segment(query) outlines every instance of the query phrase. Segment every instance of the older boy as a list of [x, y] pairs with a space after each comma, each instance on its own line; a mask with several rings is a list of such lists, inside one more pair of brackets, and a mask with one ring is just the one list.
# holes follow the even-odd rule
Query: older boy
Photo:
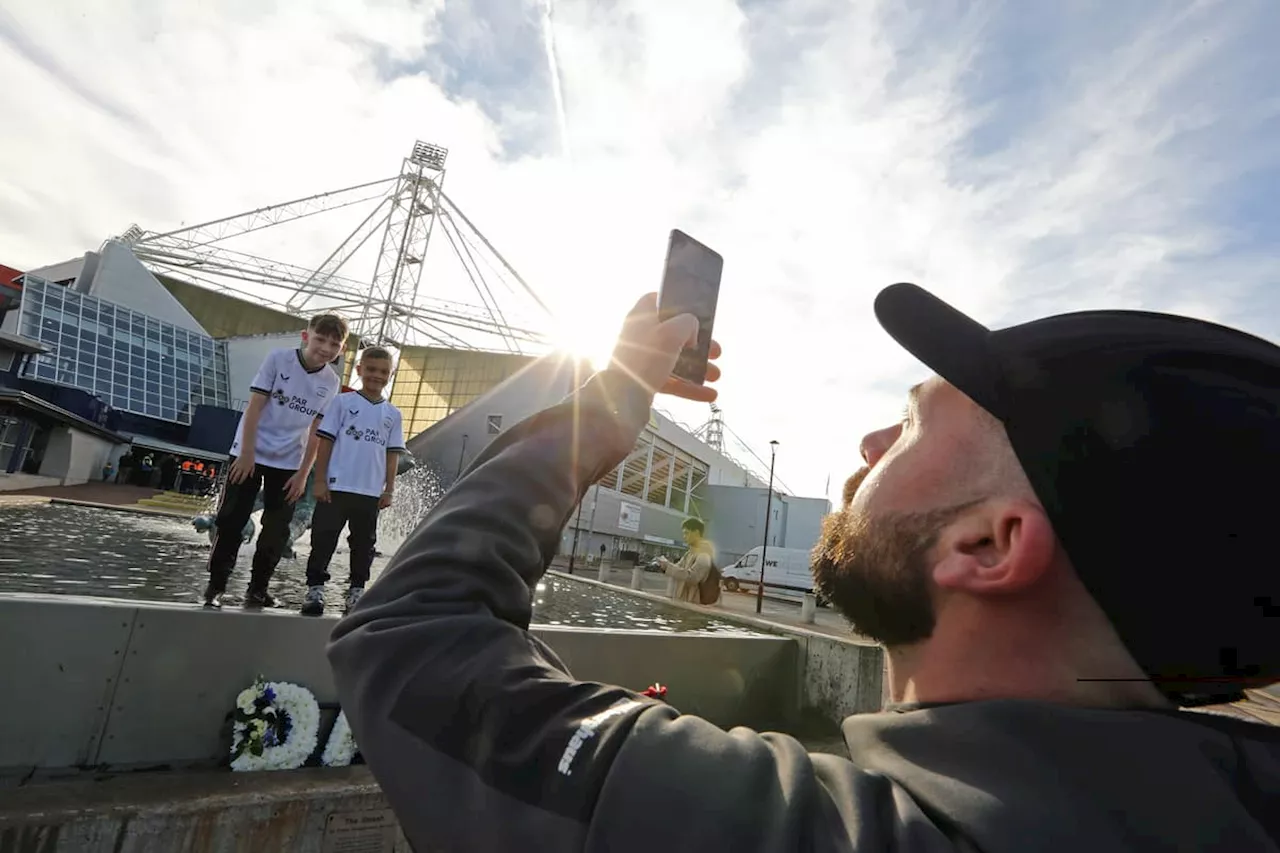
[[301, 497], [316, 454], [315, 430], [324, 413], [338, 395], [339, 377], [328, 365], [342, 350], [348, 330], [345, 320], [331, 313], [314, 317], [302, 335], [301, 348], [280, 348], [268, 354], [251, 385], [251, 402], [241, 418], [230, 453], [232, 457], [215, 524], [216, 531], [209, 562], [210, 579], [204, 595], [205, 607], [220, 608], [227, 581], [235, 566], [242, 534], [261, 489], [264, 509], [245, 602], [246, 607], [271, 607], [276, 604], [267, 586], [284, 550], [296, 501]]
[[383, 347], [371, 346], [362, 351], [356, 369], [362, 381], [361, 390], [342, 393], [324, 418], [317, 433], [320, 440], [314, 488], [316, 507], [312, 518], [311, 551], [307, 567], [307, 592], [300, 613], [314, 617], [324, 613], [324, 586], [330, 578], [328, 568], [343, 528], [349, 527], [350, 575], [343, 613], [355, 605], [367, 584], [374, 556], [379, 511], [391, 505], [399, 454], [405, 451], [401, 412], [381, 395], [392, 373], [392, 357]]

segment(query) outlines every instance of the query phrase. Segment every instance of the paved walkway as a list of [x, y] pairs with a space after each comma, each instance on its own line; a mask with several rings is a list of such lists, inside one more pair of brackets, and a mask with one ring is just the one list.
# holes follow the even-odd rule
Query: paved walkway
[[161, 490], [138, 486], [108, 483], [98, 481], [78, 485], [54, 486], [0, 492], [0, 504], [25, 502], [33, 500], [51, 500], [81, 505], [125, 509], [146, 514], [188, 517], [192, 514], [187, 510], [140, 505], [140, 501], [161, 494]]
[[120, 485], [102, 482], [89, 482], [80, 485], [58, 486], [51, 486], [11, 491], [6, 493], [15, 496], [37, 496], [116, 506], [134, 505], [140, 500], [160, 494], [160, 490], [129, 485]]

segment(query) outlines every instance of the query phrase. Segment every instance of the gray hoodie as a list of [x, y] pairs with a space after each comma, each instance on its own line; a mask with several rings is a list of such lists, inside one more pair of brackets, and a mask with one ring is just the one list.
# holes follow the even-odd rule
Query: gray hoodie
[[924, 853], [947, 851], [1280, 851], [1280, 729], [1203, 713], [1073, 708], [1026, 701], [984, 701], [850, 717], [842, 727], [852, 760], [808, 752], [787, 735], [718, 727], [620, 687], [576, 681], [548, 646], [530, 635], [531, 590], [547, 567], [583, 490], [627, 455], [647, 419], [652, 398], [624, 377], [599, 373], [570, 401], [535, 415], [497, 438], [425, 519], [351, 614], [336, 625], [329, 652], [339, 692], [356, 740], [417, 851], [892, 851]]

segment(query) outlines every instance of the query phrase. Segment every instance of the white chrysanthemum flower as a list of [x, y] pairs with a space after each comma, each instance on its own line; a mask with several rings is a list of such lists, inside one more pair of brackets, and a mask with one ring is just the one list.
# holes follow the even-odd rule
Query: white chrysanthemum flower
[[255, 709], [255, 703], [259, 696], [258, 690], [254, 688], [250, 688], [243, 691], [238, 695], [236, 703], [237, 707], [246, 714], [252, 714]]
[[[267, 682], [258, 684], [237, 696], [237, 707], [254, 718], [245, 723], [236, 723], [232, 747], [232, 769], [238, 771], [289, 769], [301, 767], [316, 749], [319, 723], [319, 707], [312, 693], [304, 688], [289, 683]], [[263, 717], [268, 711], [282, 716], [289, 722], [281, 742], [275, 742], [275, 732], [269, 731], [268, 721]], [[262, 696], [272, 696], [270, 704], [260, 712], [254, 703]], [[250, 699], [247, 710], [240, 704], [247, 694]], [[261, 755], [254, 755], [252, 747], [260, 745]]]
[[332, 767], [346, 766], [350, 765], [358, 750], [345, 712], [341, 712], [336, 719], [322, 757], [323, 764]]

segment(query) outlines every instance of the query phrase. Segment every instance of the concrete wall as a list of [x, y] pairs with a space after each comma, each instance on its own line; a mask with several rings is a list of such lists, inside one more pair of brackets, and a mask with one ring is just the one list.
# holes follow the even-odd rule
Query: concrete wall
[[[708, 491], [707, 503], [710, 510], [708, 535], [717, 543], [722, 564], [727, 565], [736, 560], [752, 548], [761, 545], [763, 540], [766, 494], [768, 490], [726, 486], [711, 486]], [[770, 545], [776, 545], [778, 536], [784, 533], [780, 525], [770, 525]], [[774, 509], [780, 508], [779, 496], [775, 494]]]
[[782, 499], [786, 507], [786, 518], [785, 533], [780, 547], [803, 549], [812, 549], [820, 539], [823, 519], [833, 511], [830, 500], [826, 498], [810, 498], [787, 496]]
[[190, 331], [206, 335], [205, 330], [171, 293], [139, 262], [129, 247], [121, 242], [110, 240], [104, 243], [99, 254], [97, 269], [92, 274], [88, 289], [90, 295], [131, 309]]
[[86, 265], [87, 255], [33, 269], [27, 270], [28, 274], [42, 278], [52, 282], [67, 282], [72, 283], [80, 276]]
[[[638, 498], [593, 485], [584, 496], [581, 517], [575, 512], [562, 534], [562, 553], [569, 553], [573, 545], [574, 531], [580, 525], [577, 553], [599, 555], [599, 544], [606, 544], [606, 556], [612, 558], [619, 542], [633, 542], [637, 539], [655, 548], [683, 548], [680, 528], [687, 516], [678, 511], [646, 502]], [[620, 526], [621, 507], [624, 502], [640, 509], [638, 520], [639, 530], [631, 530]]]
[[302, 345], [300, 332], [284, 332], [226, 339], [225, 343], [227, 355], [228, 381], [231, 408], [241, 412], [247, 407], [250, 384], [270, 351], [281, 348], [295, 348]]
[[[464, 470], [499, 433], [533, 414], [558, 403], [590, 375], [586, 366], [554, 354], [539, 359], [477, 399], [415, 436], [409, 438], [408, 448], [419, 462], [433, 467], [446, 487], [455, 480], [460, 468]], [[500, 419], [495, 431], [491, 431], [490, 416]]]
[[[555, 354], [543, 357], [487, 393], [409, 440], [408, 447], [420, 464], [431, 466], [446, 488], [482, 452], [495, 435], [535, 413], [561, 401], [590, 377], [590, 368]], [[579, 529], [578, 554], [597, 554], [600, 544], [606, 544], [606, 553], [612, 557], [620, 547], [635, 548], [638, 539], [641, 548], [681, 547], [680, 526], [686, 517], [683, 512], [649, 503], [613, 490], [592, 488], [584, 499], [582, 515], [573, 514], [562, 537], [562, 552], [568, 553], [573, 545], [575, 528]], [[739, 482], [748, 476], [735, 466], [736, 473], [726, 473], [732, 463], [661, 413], [654, 411], [649, 430], [709, 466], [708, 480], [725, 479]], [[628, 529], [619, 525], [622, 501], [641, 507], [638, 529]], [[501, 420], [495, 434], [491, 417]]]
[[0, 851], [52, 853], [221, 853], [228, 851], [323, 853], [346, 850], [385, 853], [411, 853], [381, 791], [365, 767], [300, 770], [279, 773], [175, 772], [135, 774], [103, 780], [66, 781], [7, 790], [0, 802]]
[[230, 408], [242, 412], [248, 405], [250, 384], [270, 351], [284, 347], [297, 347], [301, 345], [300, 332], [286, 332], [225, 339], [226, 346]]
[[108, 440], [67, 426], [55, 426], [50, 433], [48, 443], [39, 473], [42, 476], [58, 478], [62, 485], [73, 485], [100, 480], [102, 467], [112, 456], [117, 444]]
[[[710, 514], [709, 534], [716, 543], [724, 560], [731, 561], [763, 543], [768, 489], [711, 486], [708, 495]], [[824, 498], [802, 498], [775, 493], [772, 502], [773, 517], [769, 524], [769, 546], [809, 550], [816, 545], [820, 537], [822, 519], [831, 512], [830, 502]]]
[[156, 276], [160, 283], [201, 325], [212, 338], [224, 338], [282, 332], [292, 332], [296, 340], [296, 333], [307, 326], [307, 319], [292, 316], [228, 294], [215, 291], [163, 275]]
[[[324, 648], [335, 619], [303, 619], [287, 613], [203, 610], [198, 607], [58, 596], [0, 595], [0, 648], [24, 652], [0, 656], [0, 679], [10, 700], [0, 704], [0, 778], [51, 775], [72, 768], [124, 769], [212, 765], [223, 758], [222, 726], [237, 694], [260, 674], [269, 679], [294, 682], [309, 688], [322, 704], [337, 701]], [[782, 726], [796, 711], [797, 644], [784, 637], [674, 634], [535, 627], [532, 633], [546, 640], [580, 679], [619, 684], [639, 691], [656, 680], [668, 685], [674, 705], [721, 725]]]
[[[797, 644], [798, 660], [795, 689], [798, 709], [802, 715], [816, 714], [829, 721], [837, 722], [853, 714], [880, 711], [885, 700], [884, 657], [882, 646], [786, 626], [717, 608], [714, 612], [716, 618], [789, 638]], [[703, 614], [708, 613], [707, 608], [671, 600], [665, 597], [602, 583], [586, 577], [556, 572], [556, 577], [579, 583], [604, 587], [612, 592], [638, 597]]]

